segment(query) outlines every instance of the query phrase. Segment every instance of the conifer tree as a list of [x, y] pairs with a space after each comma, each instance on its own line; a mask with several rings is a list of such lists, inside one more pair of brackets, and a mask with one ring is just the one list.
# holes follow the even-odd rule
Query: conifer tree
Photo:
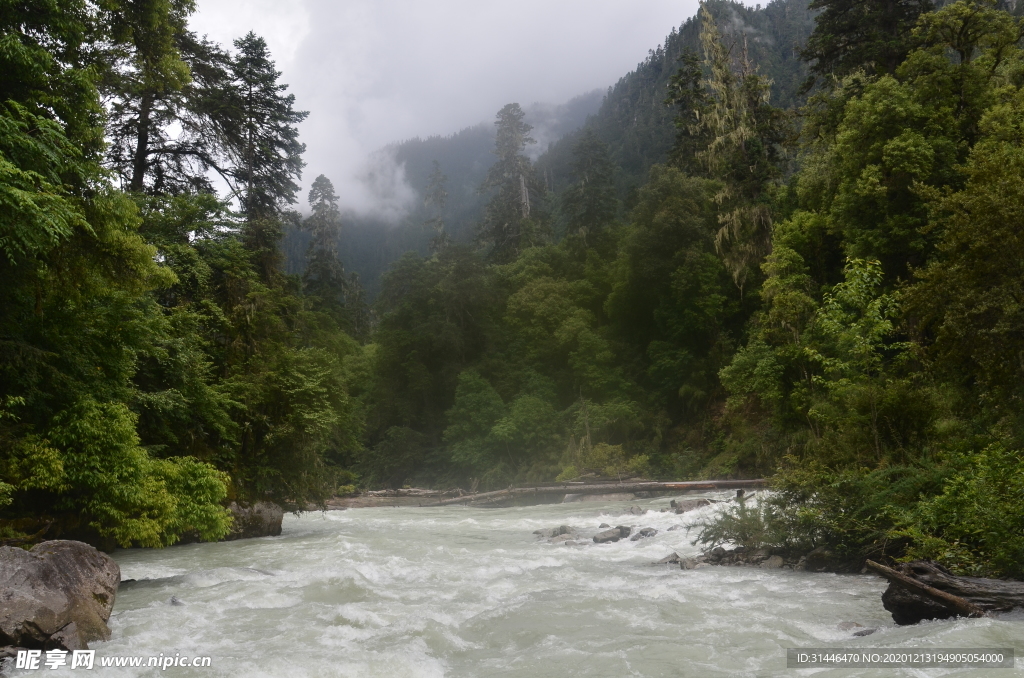
[[706, 82], [710, 92], [709, 103], [701, 124], [710, 140], [706, 149], [696, 156], [704, 163], [710, 176], [723, 182], [714, 199], [719, 206], [719, 229], [715, 237], [715, 244], [738, 288], [743, 292], [748, 276], [770, 251], [772, 223], [770, 203], [770, 188], [780, 175], [781, 154], [779, 148], [783, 138], [782, 112], [768, 105], [771, 81], [759, 74], [749, 61], [745, 43], [738, 58], [738, 68], [734, 67], [732, 51], [739, 43], [727, 47], [705, 3], [700, 10], [702, 21], [701, 41], [708, 75]]
[[231, 155], [235, 165], [229, 173], [235, 184], [234, 189], [241, 202], [242, 210], [247, 221], [277, 217], [282, 206], [294, 203], [304, 162], [301, 157], [306, 145], [299, 142], [296, 125], [307, 117], [307, 112], [294, 110], [294, 95], [284, 93], [289, 86], [279, 83], [280, 73], [275, 67], [264, 39], [251, 32], [234, 42], [238, 51], [231, 63], [234, 91], [235, 125], [228, 140]]
[[122, 38], [115, 43], [121, 47], [117, 66], [110, 70], [108, 89], [113, 95], [110, 131], [114, 133], [109, 155], [130, 191], [141, 192], [150, 162], [150, 148], [160, 143], [163, 130], [175, 117], [174, 104], [189, 79], [189, 72], [176, 47], [176, 36], [185, 31], [187, 16], [195, 7], [191, 1], [141, 0], [124, 5], [124, 11], [113, 14], [112, 32]]
[[446, 188], [447, 176], [443, 174], [439, 161], [434, 160], [431, 174], [428, 180], [428, 185], [424, 201], [424, 206], [433, 209], [434, 215], [423, 223], [433, 228], [434, 234], [430, 242], [430, 251], [435, 253], [443, 251], [450, 245], [451, 239], [445, 228], [444, 215], [448, 194]]
[[813, 74], [820, 77], [829, 76], [841, 78], [863, 68], [870, 74], [892, 73], [916, 44], [912, 31], [919, 17], [933, 8], [932, 0], [813, 0], [808, 9], [820, 12], [815, 21], [815, 28], [801, 54], [803, 59], [813, 62], [810, 68]]
[[232, 127], [232, 109], [224, 105], [225, 93], [230, 91], [229, 55], [217, 45], [186, 30], [186, 18], [193, 9], [192, 3], [177, 1], [173, 3], [153, 2], [139, 3], [140, 9], [149, 6], [148, 11], [131, 13], [120, 21], [119, 31], [125, 34], [125, 43], [113, 54], [111, 67], [103, 81], [103, 90], [108, 103], [108, 139], [107, 162], [119, 176], [124, 187], [134, 193], [165, 194], [214, 191], [207, 174], [210, 169], [224, 176], [228, 161], [223, 152], [225, 131]]
[[704, 168], [697, 155], [706, 148], [708, 143], [708, 130], [702, 123], [710, 102], [703, 79], [701, 58], [694, 51], [686, 49], [680, 58], [682, 64], [669, 82], [669, 93], [664, 104], [677, 107], [678, 111], [674, 124], [677, 130], [676, 138], [669, 155], [669, 164], [692, 176], [704, 174]]
[[617, 207], [613, 178], [614, 168], [607, 145], [590, 129], [583, 133], [573, 149], [573, 172], [577, 181], [563, 195], [562, 205], [567, 221], [567, 237], [579, 240], [584, 247], [593, 246], [600, 235], [615, 219]]
[[279, 271], [281, 257], [279, 243], [283, 233], [282, 221], [284, 207], [294, 203], [304, 162], [301, 157], [306, 147], [298, 141], [297, 126], [309, 113], [294, 110], [294, 95], [284, 93], [288, 86], [279, 82], [281, 73], [276, 70], [264, 39], [251, 32], [234, 42], [237, 51], [231, 62], [232, 86], [227, 93], [231, 124], [224, 130], [226, 149], [233, 165], [226, 173], [244, 216], [243, 242], [252, 255], [263, 280], [269, 282]]
[[308, 199], [312, 214], [305, 222], [305, 226], [310, 232], [312, 237], [307, 250], [307, 266], [302, 279], [307, 292], [319, 298], [325, 308], [338, 312], [344, 305], [346, 280], [343, 265], [338, 259], [337, 242], [340, 232], [340, 215], [337, 203], [337, 197], [333, 185], [325, 175], [321, 174], [315, 179], [309, 192]]
[[491, 258], [499, 262], [506, 262], [515, 258], [521, 250], [540, 240], [535, 222], [531, 220], [531, 192], [539, 195], [543, 190], [536, 178], [530, 159], [522, 154], [527, 144], [536, 143], [529, 135], [532, 127], [524, 121], [525, 114], [517, 102], [505, 106], [498, 112], [495, 124], [497, 128], [495, 151], [498, 159], [491, 167], [480, 189], [481, 192], [496, 191], [486, 207], [479, 235], [480, 239], [491, 244]]
[[217, 45], [187, 30], [187, 18], [196, 9], [193, 0], [136, 0], [122, 6], [121, 11], [109, 12], [111, 45], [107, 50], [102, 89], [108, 105], [108, 139], [107, 162], [120, 177], [123, 186], [133, 193], [168, 194], [213, 190], [207, 175], [210, 168], [223, 174], [226, 163], [222, 151], [224, 130], [230, 126], [231, 108], [222, 104], [230, 90], [229, 55]]

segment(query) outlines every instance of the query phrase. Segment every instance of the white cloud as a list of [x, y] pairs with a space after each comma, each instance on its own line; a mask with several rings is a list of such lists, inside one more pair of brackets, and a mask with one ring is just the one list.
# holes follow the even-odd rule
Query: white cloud
[[199, 0], [199, 9], [191, 27], [226, 45], [250, 29], [265, 37], [298, 107], [311, 113], [301, 127], [301, 138], [307, 145], [304, 185], [322, 172], [333, 180], [346, 207], [364, 210], [371, 208], [376, 195], [364, 182], [371, 153], [393, 141], [432, 134], [447, 134], [491, 118], [504, 103], [561, 102], [595, 88], [607, 88], [644, 58], [671, 30], [697, 11], [697, 0], [648, 0], [642, 3], [619, 0], [520, 0], [516, 2], [375, 0]]

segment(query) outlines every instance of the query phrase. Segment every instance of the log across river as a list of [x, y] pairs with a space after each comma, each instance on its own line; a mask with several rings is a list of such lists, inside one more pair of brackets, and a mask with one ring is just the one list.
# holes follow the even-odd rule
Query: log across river
[[[877, 576], [828, 574], [753, 567], [708, 567], [690, 570], [652, 563], [674, 552], [690, 558], [700, 552], [686, 528], [712, 516], [726, 501], [679, 515], [660, 511], [673, 499], [701, 497], [728, 501], [735, 489], [696, 491], [623, 502], [602, 501], [502, 507], [462, 506], [385, 507], [286, 515], [281, 536], [159, 549], [133, 549], [114, 552], [124, 578], [111, 618], [112, 640], [92, 645], [98, 656], [211, 655], [212, 667], [184, 670], [104, 670], [101, 675], [122, 678], [185, 676], [204, 678], [380, 677], [384, 678], [565, 677], [790, 677], [807, 673], [786, 668], [786, 647], [895, 648], [1015, 647], [1024, 653], [1024, 636], [1018, 612], [973, 619], [952, 619], [902, 627], [895, 625], [879, 599], [888, 582]], [[824, 675], [875, 677], [937, 675], [1024, 676], [1024, 668], [956, 673], [882, 669], [845, 669]], [[658, 530], [649, 538], [596, 545], [590, 539], [603, 523]], [[588, 544], [566, 546], [535, 535], [535, 530], [571, 525]], [[79, 672], [63, 669], [11, 674], [74, 677]], [[645, 515], [628, 515], [631, 505], [649, 510]], [[857, 629], [878, 629], [868, 637], [853, 636]]]
[[515, 487], [489, 492], [459, 496], [438, 501], [436, 505], [463, 504], [481, 505], [515, 498], [520, 499], [528, 499], [532, 497], [567, 495], [593, 495], [627, 493], [656, 493], [740, 489], [757, 489], [765, 486], [766, 481], [759, 479], [752, 480], [720, 480], [668, 482], [648, 481], [617, 483], [598, 483], [586, 484], [574, 483], [552, 484], [527, 487]]

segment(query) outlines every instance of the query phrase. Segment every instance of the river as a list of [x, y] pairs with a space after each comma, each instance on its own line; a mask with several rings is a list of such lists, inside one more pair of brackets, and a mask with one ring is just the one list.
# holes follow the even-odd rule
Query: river
[[[1023, 669], [786, 670], [786, 647], [1014, 647], [1024, 651], [1022, 616], [1016, 613], [1001, 618], [931, 622], [912, 627], [895, 627], [879, 600], [885, 585], [880, 578], [734, 567], [709, 567], [684, 572], [676, 566], [650, 564], [673, 551], [694, 556], [693, 533], [668, 527], [699, 521], [703, 508], [680, 516], [663, 512], [669, 497], [632, 502], [652, 510], [644, 516], [621, 515], [632, 504], [590, 502], [495, 509], [464, 508], [372, 508], [286, 516], [281, 537], [116, 552], [124, 580], [111, 618], [112, 640], [93, 644], [97, 657], [123, 655], [206, 655], [213, 658], [208, 668], [101, 669], [101, 676], [307, 677], [646, 676], [848, 676], [1024, 675]], [[604, 522], [658, 528], [656, 537], [603, 545], [569, 546], [550, 544], [532, 534], [534, 530], [569, 523], [589, 537]], [[836, 627], [845, 620], [880, 629], [862, 639]], [[80, 671], [45, 670], [31, 673], [78, 675]]]

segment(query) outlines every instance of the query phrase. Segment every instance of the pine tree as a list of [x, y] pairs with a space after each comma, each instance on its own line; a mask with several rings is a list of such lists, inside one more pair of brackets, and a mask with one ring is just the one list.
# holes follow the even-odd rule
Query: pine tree
[[190, 1], [140, 0], [125, 4], [123, 12], [114, 13], [112, 32], [119, 37], [118, 64], [110, 71], [107, 91], [112, 97], [109, 131], [112, 137], [109, 154], [112, 163], [122, 176], [122, 182], [131, 191], [141, 193], [150, 163], [150, 148], [165, 140], [163, 131], [175, 118], [176, 101], [189, 79], [189, 72], [176, 47], [176, 36], [186, 30], [187, 17], [194, 7]]
[[567, 223], [567, 237], [579, 241], [583, 247], [593, 246], [596, 241], [615, 219], [617, 208], [614, 184], [614, 168], [607, 145], [590, 129], [583, 133], [573, 149], [573, 172], [577, 181], [567, 189], [562, 199], [562, 207]]
[[222, 131], [231, 125], [231, 110], [223, 105], [225, 91], [229, 91], [229, 55], [216, 44], [200, 38], [186, 29], [187, 17], [195, 9], [191, 0], [142, 0], [130, 4], [127, 12], [115, 14], [112, 31], [122, 39], [111, 52], [111, 66], [104, 79], [103, 90], [108, 103], [108, 163], [120, 177], [122, 185], [132, 193], [179, 194], [187, 192], [214, 192], [208, 177], [209, 169], [223, 174], [227, 163], [222, 151]]
[[[283, 234], [282, 220], [285, 216], [284, 207], [294, 203], [304, 162], [301, 157], [306, 147], [298, 141], [297, 126], [309, 113], [294, 110], [294, 95], [284, 93], [288, 86], [279, 82], [280, 72], [276, 70], [264, 39], [251, 32], [234, 43], [238, 51], [231, 60], [232, 86], [224, 93], [227, 124], [222, 130], [226, 151], [232, 165], [225, 173], [244, 215], [243, 242], [252, 255], [262, 280], [269, 283], [278, 273], [281, 261], [279, 243]], [[289, 215], [294, 222], [298, 215]]]
[[496, 191], [487, 205], [479, 234], [480, 239], [491, 244], [491, 258], [499, 262], [506, 262], [515, 258], [521, 250], [541, 240], [535, 220], [531, 220], [531, 193], [540, 194], [544, 190], [536, 179], [531, 161], [522, 153], [527, 144], [536, 143], [529, 135], [532, 127], [524, 121], [525, 114], [519, 104], [513, 103], [505, 106], [498, 112], [495, 124], [497, 128], [495, 152], [498, 158], [489, 170], [479, 192]]
[[698, 176], [704, 173], [704, 168], [697, 155], [706, 148], [709, 141], [707, 128], [701, 123], [707, 113], [710, 102], [704, 83], [701, 58], [694, 51], [686, 49], [679, 59], [682, 64], [669, 82], [669, 94], [664, 101], [666, 105], [677, 107], [678, 111], [674, 124], [677, 130], [676, 138], [669, 155], [669, 164], [692, 176]]
[[804, 60], [813, 62], [810, 68], [815, 76], [841, 78], [863, 67], [870, 74], [892, 73], [914, 47], [916, 42], [912, 32], [919, 16], [932, 10], [932, 0], [812, 0], [809, 9], [822, 12], [816, 18], [814, 30], [801, 54]]
[[748, 58], [745, 41], [738, 59], [738, 68], [734, 66], [732, 52], [740, 43], [727, 47], [705, 3], [700, 10], [702, 21], [701, 39], [708, 75], [706, 82], [710, 91], [709, 104], [700, 124], [711, 139], [706, 149], [696, 155], [704, 164], [710, 177], [721, 180], [723, 186], [714, 197], [719, 206], [719, 229], [715, 237], [716, 246], [742, 295], [748, 276], [770, 251], [772, 224], [769, 189], [779, 177], [781, 160], [780, 145], [784, 136], [782, 112], [769, 105], [770, 81], [757, 73]]
[[234, 191], [240, 202], [247, 221], [277, 217], [282, 206], [295, 203], [295, 195], [299, 188], [296, 182], [304, 165], [301, 156], [306, 146], [299, 142], [296, 125], [307, 117], [307, 112], [294, 110], [294, 95], [284, 93], [288, 86], [279, 82], [280, 74], [271, 58], [264, 39], [251, 32], [234, 43], [238, 51], [231, 63], [234, 90], [235, 124], [227, 141], [235, 165], [228, 173], [234, 182]]
[[327, 177], [321, 174], [314, 181], [307, 198], [313, 214], [305, 220], [304, 227], [310, 231], [312, 237], [307, 250], [307, 266], [302, 279], [307, 292], [319, 298], [326, 309], [338, 312], [344, 307], [346, 280], [344, 268], [338, 257], [337, 242], [340, 235], [340, 214], [337, 204], [337, 197], [333, 185]]
[[434, 215], [423, 223], [433, 228], [435, 234], [430, 242], [430, 251], [435, 253], [445, 250], [450, 244], [451, 240], [449, 235], [445, 229], [444, 214], [448, 196], [446, 188], [447, 178], [443, 173], [439, 161], [433, 160], [433, 170], [428, 180], [428, 185], [424, 200], [424, 206], [434, 210]]

